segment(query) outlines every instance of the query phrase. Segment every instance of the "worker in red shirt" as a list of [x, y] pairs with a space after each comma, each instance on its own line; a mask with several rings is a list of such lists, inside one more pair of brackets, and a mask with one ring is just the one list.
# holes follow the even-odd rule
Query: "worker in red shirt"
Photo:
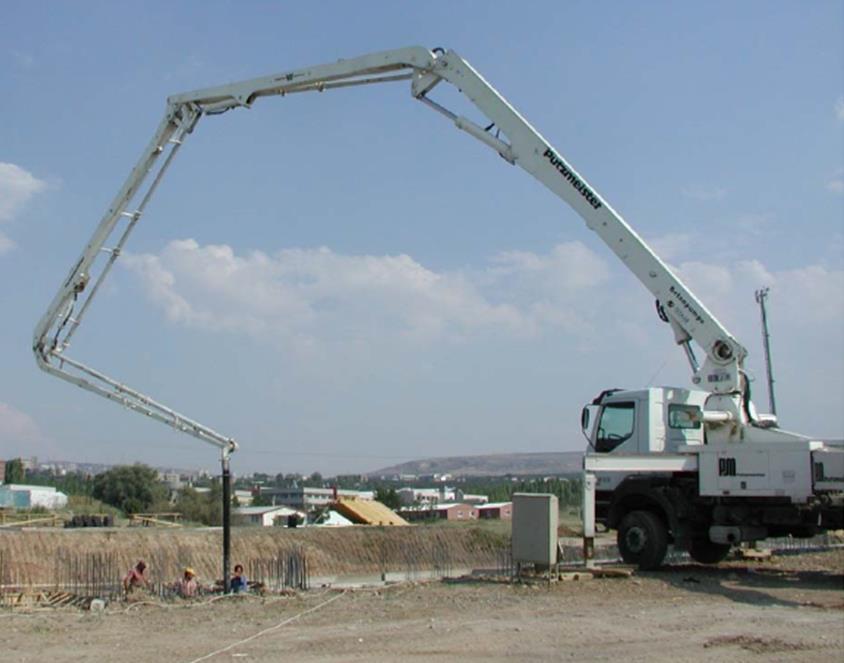
[[129, 570], [127, 574], [124, 577], [122, 582], [124, 590], [127, 595], [132, 593], [136, 589], [149, 587], [149, 583], [145, 575], [146, 564], [143, 560], [139, 560], [135, 566]]

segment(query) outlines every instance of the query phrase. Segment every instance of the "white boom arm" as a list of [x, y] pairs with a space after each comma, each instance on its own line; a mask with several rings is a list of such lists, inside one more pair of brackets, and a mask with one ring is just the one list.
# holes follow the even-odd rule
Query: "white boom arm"
[[[677, 342], [683, 345], [692, 366], [694, 383], [711, 392], [740, 400], [742, 364], [747, 352], [606, 201], [488, 82], [455, 52], [415, 47], [393, 50], [168, 97], [165, 116], [140, 159], [104, 215], [91, 238], [36, 327], [32, 346], [39, 366], [50, 373], [219, 447], [226, 456], [237, 448], [235, 441], [67, 356], [66, 350], [84, 315], [185, 138], [191, 133], [202, 115], [214, 115], [239, 107], [249, 108], [258, 98], [369, 84], [410, 80], [412, 96], [447, 117], [454, 125], [492, 148], [509, 163], [520, 166], [574, 208], [655, 297], [661, 314], [672, 326]], [[473, 103], [490, 122], [486, 128], [431, 101], [428, 95], [439, 82], [449, 81]], [[692, 339], [707, 353], [703, 366], [699, 367], [689, 344]], [[112, 247], [105, 247], [110, 238], [116, 238]]]

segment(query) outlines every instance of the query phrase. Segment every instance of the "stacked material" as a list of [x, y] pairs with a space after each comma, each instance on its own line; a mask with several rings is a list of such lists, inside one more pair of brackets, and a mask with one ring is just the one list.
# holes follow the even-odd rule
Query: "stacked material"
[[375, 525], [388, 525], [403, 526], [409, 523], [382, 503], [375, 501], [367, 501], [348, 499], [341, 499], [334, 504], [335, 510], [356, 524]]

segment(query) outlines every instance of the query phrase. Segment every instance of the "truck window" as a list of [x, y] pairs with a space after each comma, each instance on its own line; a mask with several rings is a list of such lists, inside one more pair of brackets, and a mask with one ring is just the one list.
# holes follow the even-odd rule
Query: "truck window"
[[633, 435], [634, 427], [635, 402], [620, 402], [618, 403], [610, 403], [604, 406], [600, 421], [596, 438], [596, 452], [610, 452]]
[[668, 422], [670, 428], [681, 429], [700, 429], [702, 419], [701, 410], [698, 406], [679, 404], [670, 404], [668, 412]]

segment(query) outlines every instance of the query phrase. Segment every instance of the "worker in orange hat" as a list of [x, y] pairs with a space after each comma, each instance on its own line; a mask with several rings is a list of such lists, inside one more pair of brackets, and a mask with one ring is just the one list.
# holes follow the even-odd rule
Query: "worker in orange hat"
[[196, 573], [192, 567], [185, 567], [183, 576], [176, 584], [176, 590], [179, 596], [183, 598], [192, 598], [197, 596], [200, 588]]

